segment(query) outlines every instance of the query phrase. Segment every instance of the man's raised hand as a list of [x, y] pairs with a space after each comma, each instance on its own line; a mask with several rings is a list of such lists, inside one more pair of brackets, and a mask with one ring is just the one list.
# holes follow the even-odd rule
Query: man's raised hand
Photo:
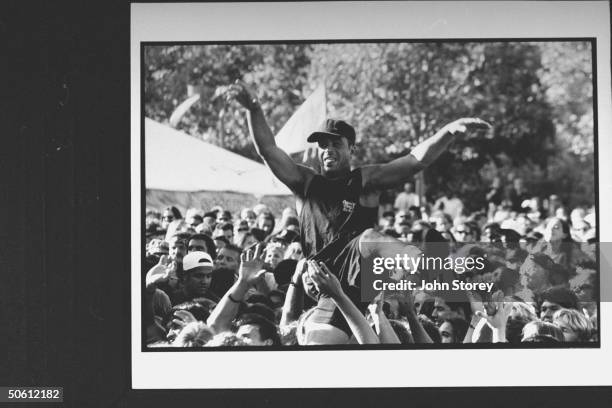
[[241, 262], [238, 272], [238, 280], [245, 283], [250, 286], [255, 284], [258, 279], [266, 272], [264, 268], [263, 255], [264, 244], [257, 244], [254, 249], [250, 248], [244, 251], [240, 256]]
[[226, 100], [228, 102], [235, 100], [248, 110], [252, 110], [258, 106], [257, 98], [254, 90], [247, 86], [244, 82], [240, 80], [236, 80], [233, 84], [229, 86], [225, 94]]
[[492, 129], [492, 125], [485, 121], [481, 119], [477, 118], [461, 118], [450, 123], [446, 125], [447, 131], [453, 134], [463, 135], [469, 132], [480, 130], [488, 130]]
[[159, 260], [158, 264], [153, 267], [147, 272], [146, 279], [146, 287], [150, 287], [154, 285], [162, 283], [167, 281], [170, 275], [174, 271], [176, 264], [170, 261], [169, 257], [165, 255], [162, 255]]

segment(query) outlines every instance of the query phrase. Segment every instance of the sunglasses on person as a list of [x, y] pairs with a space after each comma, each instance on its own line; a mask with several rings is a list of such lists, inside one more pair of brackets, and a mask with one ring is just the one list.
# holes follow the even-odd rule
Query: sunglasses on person
[[172, 216], [164, 216], [163, 215], [162, 220], [166, 220], [171, 221], [175, 218]]
[[467, 230], [463, 229], [459, 229], [455, 230], [455, 233], [459, 235], [459, 234], [464, 235], [468, 235], [471, 233]]

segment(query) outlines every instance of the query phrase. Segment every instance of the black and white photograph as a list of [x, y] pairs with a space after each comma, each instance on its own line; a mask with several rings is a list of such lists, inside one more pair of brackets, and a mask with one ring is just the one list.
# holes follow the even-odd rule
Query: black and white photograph
[[[147, 347], [291, 346], [384, 344], [403, 345], [435, 344], [542, 343], [563, 347], [565, 343], [598, 344], [595, 183], [593, 117], [592, 42], [576, 40], [561, 42], [418, 42], [168, 45], [144, 45], [144, 133], [146, 202], [143, 277], [146, 285], [143, 322]], [[396, 281], [413, 281], [415, 289], [376, 284], [381, 291], [367, 304], [360, 296], [366, 275], [374, 275], [359, 259], [366, 256], [395, 259], [396, 255], [433, 257], [434, 253], [455, 263], [450, 267], [433, 266], [436, 276], [444, 270], [449, 286], [419, 284], [425, 273], [421, 264], [415, 272], [400, 265]]]

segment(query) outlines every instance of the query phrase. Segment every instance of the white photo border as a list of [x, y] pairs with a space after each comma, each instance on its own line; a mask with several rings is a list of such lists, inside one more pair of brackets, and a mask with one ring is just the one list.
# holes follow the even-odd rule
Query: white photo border
[[[610, 11], [608, 2], [534, 1], [474, 1], [468, 2], [432, 1], [394, 2], [187, 3], [140, 3], [131, 5], [131, 255], [131, 357], [132, 389], [302, 388], [356, 387], [493, 386], [612, 385], [612, 378], [604, 364], [612, 359], [612, 326], [604, 324], [600, 329], [601, 348], [597, 349], [538, 349], [398, 350], [346, 350], [161, 352], [142, 351], [141, 320], [141, 156], [141, 42], [235, 41], [393, 39], [471, 39], [596, 38], [597, 80], [598, 157], [611, 157], [612, 113], [610, 58]], [[612, 174], [612, 160], [599, 160], [599, 203], [607, 203], [612, 199], [612, 178], [601, 176]], [[611, 214], [599, 211], [600, 242], [612, 242]], [[507, 364], [490, 373], [483, 369], [482, 362], [523, 360], [523, 364]], [[246, 366], [257, 367], [258, 376], [237, 376], [237, 368]], [[546, 377], [524, 375], [534, 364], [547, 369]], [[602, 302], [600, 306], [601, 321], [612, 312], [611, 302]], [[276, 369], [279, 365], [298, 368], [293, 374], [279, 376]], [[412, 376], [404, 367], [418, 367], [418, 375]], [[439, 376], [439, 366], [447, 367], [449, 375]]]

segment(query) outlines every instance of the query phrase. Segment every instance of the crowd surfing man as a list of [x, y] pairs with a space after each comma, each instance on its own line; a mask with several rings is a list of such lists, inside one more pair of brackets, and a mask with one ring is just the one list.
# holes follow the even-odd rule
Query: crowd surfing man
[[[302, 249], [307, 258], [324, 264], [337, 276], [343, 289], [354, 303], [360, 305], [360, 257], [376, 256], [393, 257], [399, 254], [418, 255], [420, 251], [415, 247], [398, 240], [392, 240], [373, 229], [377, 221], [379, 198], [383, 190], [408, 182], [415, 174], [429, 165], [441, 154], [454, 139], [472, 131], [490, 129], [490, 124], [478, 118], [463, 118], [446, 125], [435, 134], [414, 148], [411, 153], [385, 164], [371, 165], [351, 169], [350, 160], [355, 150], [355, 129], [343, 120], [327, 119], [318, 130], [308, 137], [308, 142], [317, 143], [319, 160], [321, 164], [320, 173], [294, 162], [287, 153], [278, 147], [254, 92], [243, 82], [237, 81], [228, 88], [226, 96], [228, 100], [234, 99], [248, 111], [249, 131], [259, 154], [276, 177], [289, 187], [296, 197], [296, 205], [299, 218]], [[350, 333], [344, 318], [330, 297], [318, 295], [318, 307], [311, 317], [318, 321], [323, 321]], [[334, 310], [330, 317], [328, 310]]]

